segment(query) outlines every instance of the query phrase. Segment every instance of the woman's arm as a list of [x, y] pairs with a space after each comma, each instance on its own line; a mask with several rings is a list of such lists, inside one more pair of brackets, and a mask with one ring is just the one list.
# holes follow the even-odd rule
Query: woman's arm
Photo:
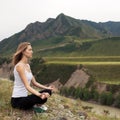
[[37, 91], [30, 86], [27, 79], [25, 75], [25, 70], [23, 66], [24, 65], [18, 65], [16, 68], [16, 69], [20, 76], [22, 81], [23, 81], [24, 84], [27, 90], [33, 94], [35, 94], [37, 96], [41, 97], [42, 94]]
[[52, 90], [54, 88], [50, 86], [48, 87], [47, 87], [37, 82], [33, 76], [32, 80], [32, 84], [37, 87], [40, 88], [44, 89], [48, 89]]

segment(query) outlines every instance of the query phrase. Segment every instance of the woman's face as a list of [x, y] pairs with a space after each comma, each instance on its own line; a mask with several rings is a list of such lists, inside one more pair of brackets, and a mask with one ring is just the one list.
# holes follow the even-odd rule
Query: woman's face
[[23, 53], [23, 55], [27, 57], [28, 58], [32, 58], [33, 50], [32, 51], [32, 46], [30, 45], [28, 45], [26, 49]]

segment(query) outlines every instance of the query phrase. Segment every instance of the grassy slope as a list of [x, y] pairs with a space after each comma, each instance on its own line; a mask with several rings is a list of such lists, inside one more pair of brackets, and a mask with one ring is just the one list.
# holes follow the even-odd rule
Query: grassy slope
[[[37, 40], [32, 42], [32, 44], [34, 52], [34, 57], [38, 57], [44, 56], [42, 57], [52, 56], [52, 57], [56, 56], [60, 57], [61, 56], [68, 57], [68, 56], [72, 57], [89, 56], [120, 56], [120, 37], [116, 37], [103, 39], [98, 39], [100, 40], [94, 39], [81, 39], [77, 37], [71, 36], [63, 36], [65, 37], [60, 37], [52, 38], [44, 40]], [[2, 53], [0, 53], [4, 55], [2, 56], [8, 56], [14, 53], [12, 53], [15, 49], [15, 47], [10, 50], [5, 51]]]
[[91, 74], [95, 76], [95, 78], [97, 81], [111, 84], [120, 84], [120, 64], [117, 64], [113, 65], [115, 64], [111, 65], [113, 64], [105, 65], [95, 64], [97, 65], [86, 65], [87, 69], [91, 72]]
[[[0, 120], [14, 120], [18, 119], [25, 120], [56, 120], [58, 118], [62, 117], [66, 118], [71, 119], [71, 113], [72, 115], [73, 120], [79, 120], [79, 112], [83, 112], [87, 113], [87, 114], [89, 118], [94, 117], [99, 118], [99, 120], [120, 120], [120, 119], [115, 118], [111, 118], [107, 116], [102, 115], [102, 116], [95, 115], [95, 114], [89, 111], [86, 111], [82, 109], [82, 106], [79, 100], [78, 101], [63, 97], [56, 94], [52, 94], [54, 95], [49, 99], [47, 103], [48, 109], [49, 110], [45, 113], [35, 115], [32, 110], [28, 111], [24, 111], [11, 108], [10, 103], [10, 99], [12, 90], [13, 82], [6, 80], [0, 80]], [[78, 107], [79, 106], [81, 107]], [[69, 112], [70, 111], [72, 112]]]
[[[70, 36], [68, 37], [64, 37], [53, 39], [49, 41], [44, 41], [44, 43], [43, 45], [43, 41], [41, 41], [41, 46], [37, 47], [34, 47], [35, 55], [36, 56], [50, 56], [55, 57], [53, 56], [58, 56], [58, 57], [62, 55], [63, 56], [79, 57], [80, 56], [120, 56], [120, 39], [119, 37], [114, 38], [110, 38], [101, 40], [90, 39], [82, 40], [78, 38], [70, 37]], [[61, 46], [61, 44], [63, 45], [63, 43], [65, 44], [64, 46]], [[43, 48], [45, 49], [41, 51], [41, 48]], [[40, 44], [40, 41], [38, 41], [39, 42]], [[34, 43], [33, 44], [34, 46]], [[48, 49], [49, 48], [51, 49]]]

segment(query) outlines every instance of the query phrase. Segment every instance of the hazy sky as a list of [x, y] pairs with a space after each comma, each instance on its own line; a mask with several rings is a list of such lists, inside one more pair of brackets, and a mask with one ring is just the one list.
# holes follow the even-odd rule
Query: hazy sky
[[25, 28], [29, 23], [32, 23], [36, 21], [44, 22], [45, 21], [49, 18], [54, 18], [61, 13], [63, 13], [66, 15], [73, 17], [77, 19], [83, 19], [90, 20], [96, 22], [118, 21], [120, 21], [120, 0], [0, 0], [0, 40], [2, 40], [5, 38], [9, 37], [14, 34], [19, 32]]

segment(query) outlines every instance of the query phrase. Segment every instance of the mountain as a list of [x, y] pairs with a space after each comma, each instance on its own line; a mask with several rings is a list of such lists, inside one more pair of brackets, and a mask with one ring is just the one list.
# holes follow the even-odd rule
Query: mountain
[[120, 22], [115, 22], [111, 21], [105, 22], [101, 23], [103, 22], [96, 23], [91, 21], [83, 20], [82, 20], [84, 23], [90, 25], [96, 29], [100, 30], [102, 33], [107, 34], [109, 34], [107, 35], [114, 37], [112, 36], [116, 37], [115, 36], [117, 37], [120, 36]]
[[44, 22], [40, 22], [30, 23], [25, 29], [18, 33], [17, 33], [10, 37], [1, 41], [0, 44], [0, 52], [1, 56], [3, 54], [8, 55], [14, 52], [14, 51], [19, 43], [24, 41], [28, 41], [32, 43], [35, 49], [36, 45], [38, 47], [36, 48], [42, 49], [47, 47], [51, 48], [51, 43], [52, 45], [52, 47], [57, 45], [58, 46], [64, 43], [66, 43], [65, 44], [70, 42], [74, 39], [78, 39], [80, 42], [80, 39], [99, 39], [103, 38], [110, 37], [120, 36], [120, 22], [111, 22], [111, 21], [103, 23], [98, 23], [90, 21], [85, 20], [81, 20], [77, 19], [67, 16], [62, 13], [63, 14], [58, 15], [55, 19], [51, 18], [48, 19]]

